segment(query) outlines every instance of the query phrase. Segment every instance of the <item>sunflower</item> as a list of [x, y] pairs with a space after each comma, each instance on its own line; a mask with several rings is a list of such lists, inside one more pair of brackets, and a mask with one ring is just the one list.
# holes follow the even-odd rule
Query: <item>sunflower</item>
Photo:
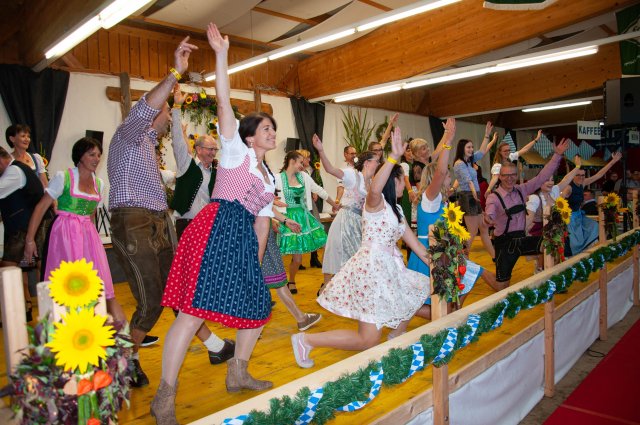
[[200, 98], [202, 99], [206, 99], [207, 97], [207, 95], [204, 89], [203, 88], [199, 94]]
[[55, 302], [66, 307], [72, 308], [83, 307], [97, 300], [102, 290], [102, 281], [93, 267], [93, 263], [82, 259], [72, 262], [62, 261], [58, 269], [52, 271], [49, 278], [50, 282], [49, 286], [51, 295]]
[[321, 163], [320, 162], [316, 162], [314, 163], [314, 167], [316, 170], [320, 170], [321, 166]]
[[605, 198], [604, 203], [608, 205], [608, 206], [615, 207], [619, 205], [620, 201], [620, 199], [617, 194], [612, 192], [608, 194]]
[[193, 102], [193, 98], [191, 96], [187, 96], [185, 99], [184, 103], [188, 105], [192, 103]]
[[72, 311], [63, 317], [63, 323], [55, 323], [55, 329], [50, 342], [45, 345], [56, 353], [56, 364], [68, 371], [74, 371], [77, 367], [80, 373], [85, 373], [89, 365], [98, 366], [99, 358], [106, 359], [107, 355], [105, 347], [115, 345], [114, 335], [115, 331], [111, 326], [104, 326], [107, 317], [95, 315], [93, 311], [88, 309], [82, 309], [78, 311]]
[[567, 226], [570, 222], [572, 211], [569, 209], [561, 209], [560, 211], [560, 215], [565, 224], [567, 224]]
[[570, 208], [568, 202], [565, 198], [561, 197], [558, 197], [555, 202], [555, 206], [561, 211]]
[[458, 239], [461, 243], [466, 241], [470, 238], [470, 234], [467, 230], [467, 229], [462, 226], [458, 224], [449, 227], [449, 230], [452, 235]]
[[445, 222], [450, 230], [451, 230], [453, 226], [461, 224], [464, 213], [461, 211], [460, 207], [453, 203], [449, 203], [444, 209], [443, 217], [445, 218]]

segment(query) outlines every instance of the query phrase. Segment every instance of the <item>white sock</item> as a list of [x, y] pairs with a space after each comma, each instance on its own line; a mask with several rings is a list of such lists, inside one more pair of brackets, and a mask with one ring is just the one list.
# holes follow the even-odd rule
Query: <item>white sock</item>
[[139, 354], [140, 353], [137, 352], [133, 353], [131, 357], [133, 358], [131, 359], [139, 360]]
[[219, 352], [224, 346], [225, 342], [219, 338], [216, 334], [212, 333], [211, 334], [207, 339], [207, 340], [203, 342], [206, 347], [209, 351], [215, 352]]

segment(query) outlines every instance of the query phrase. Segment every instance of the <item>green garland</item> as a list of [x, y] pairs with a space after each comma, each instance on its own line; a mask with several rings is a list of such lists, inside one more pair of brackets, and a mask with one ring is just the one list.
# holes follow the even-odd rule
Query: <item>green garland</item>
[[[550, 282], [554, 282], [556, 292], [568, 289], [576, 281], [587, 282], [591, 273], [603, 268], [605, 264], [625, 255], [636, 245], [640, 244], [640, 229], [619, 241], [598, 249], [574, 265], [553, 276], [547, 281], [535, 288], [524, 288], [518, 292], [513, 292], [507, 295], [508, 306], [505, 308], [502, 301], [480, 313], [480, 320], [472, 342], [477, 341], [483, 333], [489, 332], [501, 313], [505, 309], [505, 316], [512, 319], [523, 309], [532, 308], [546, 301], [545, 296], [550, 286]], [[367, 398], [372, 385], [368, 375], [373, 370], [378, 370], [378, 363], [372, 361], [367, 367], [342, 376], [335, 381], [324, 384], [324, 395], [318, 404], [313, 423], [321, 425], [334, 418], [336, 409], [355, 400], [363, 400]], [[305, 386], [292, 398], [288, 396], [271, 399], [269, 412], [253, 410], [243, 424], [270, 425], [293, 424], [305, 409], [311, 390]], [[392, 387], [402, 382], [408, 374], [413, 356], [411, 346], [403, 349], [393, 348], [379, 361], [384, 370], [383, 387]], [[435, 358], [449, 332], [445, 329], [434, 335], [425, 334], [420, 337], [425, 356], [425, 367]], [[440, 367], [450, 362], [462, 345], [465, 336], [470, 334], [472, 328], [466, 324], [457, 328], [458, 333], [455, 347], [449, 356], [433, 366]]]

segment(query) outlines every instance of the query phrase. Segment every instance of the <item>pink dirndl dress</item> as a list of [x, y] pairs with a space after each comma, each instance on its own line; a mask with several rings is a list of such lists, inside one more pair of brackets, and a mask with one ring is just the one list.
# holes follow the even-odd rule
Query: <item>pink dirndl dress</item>
[[64, 172], [58, 172], [50, 182], [46, 191], [50, 196], [58, 201], [58, 213], [51, 227], [45, 270], [45, 277], [48, 279], [52, 271], [58, 268], [62, 261], [74, 261], [82, 259], [92, 262], [104, 284], [106, 300], [115, 298], [112, 279], [106, 253], [101, 239], [92, 220], [92, 215], [96, 210], [101, 198], [102, 181], [94, 176], [94, 187], [97, 194], [87, 194], [79, 191], [77, 184], [78, 174], [77, 168], [70, 168]]

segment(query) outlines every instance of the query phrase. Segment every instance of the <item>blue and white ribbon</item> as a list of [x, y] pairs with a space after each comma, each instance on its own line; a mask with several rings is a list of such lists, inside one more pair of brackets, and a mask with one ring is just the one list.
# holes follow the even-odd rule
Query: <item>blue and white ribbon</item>
[[[571, 270], [572, 276], [571, 280], [573, 281], [575, 279], [577, 272], [576, 268], [574, 267], [573, 267], [569, 270]], [[567, 283], [566, 281], [565, 284]]]
[[370, 373], [370, 378], [372, 385], [368, 399], [364, 401], [358, 401], [352, 402], [335, 410], [340, 411], [352, 412], [358, 410], [366, 405], [374, 399], [378, 394], [380, 390], [384, 374], [381, 363], [379, 364], [380, 370], [378, 371], [372, 370]]
[[556, 284], [553, 281], [549, 280], [547, 281], [548, 285], [547, 290], [542, 299], [540, 299], [540, 302], [546, 302], [550, 300], [555, 292], [556, 288]]
[[412, 376], [418, 371], [422, 370], [425, 365], [424, 359], [425, 361], [424, 349], [421, 343], [419, 342], [412, 345], [411, 347], [413, 351], [413, 356], [412, 361], [408, 375], [401, 381], [404, 382]]
[[[590, 264], [592, 272], [594, 269], [594, 264], [595, 262], [593, 258], [591, 257], [588, 258], [588, 263]], [[604, 257], [603, 260], [604, 262]]]
[[248, 419], [249, 415], [244, 414], [246, 415], [241, 415], [234, 418], [228, 418], [223, 420], [222, 424], [225, 425], [242, 425]]
[[468, 316], [466, 324], [471, 327], [471, 332], [464, 336], [461, 346], [461, 348], [467, 346], [471, 342], [477, 331], [480, 319], [480, 316], [476, 314], [472, 314]]
[[433, 364], [439, 362], [445, 359], [449, 355], [450, 355], [454, 348], [457, 338], [457, 330], [454, 328], [448, 328], [448, 333], [446, 338], [439, 352], [433, 360]]
[[537, 288], [531, 288], [531, 289], [535, 296], [535, 298], [531, 303], [526, 306], [527, 309], [530, 309], [534, 307], [538, 304], [538, 300], [540, 296], [539, 292]]
[[310, 395], [307, 404], [306, 408], [296, 421], [294, 425], [309, 425], [314, 418], [319, 401], [323, 398], [323, 388], [318, 388]]
[[[520, 292], [515, 292], [515, 293], [520, 299], [522, 304], [523, 301], [524, 303], [525, 297], [521, 292]], [[521, 305], [517, 305], [519, 306], [516, 306], [516, 309], [514, 313], [514, 316], [518, 314], [519, 313], [521, 309]]]
[[502, 302], [504, 306], [491, 328], [491, 330], [493, 330], [501, 326], [503, 322], [505, 312], [507, 307], [508, 307], [509, 303], [507, 299], [502, 300]]

